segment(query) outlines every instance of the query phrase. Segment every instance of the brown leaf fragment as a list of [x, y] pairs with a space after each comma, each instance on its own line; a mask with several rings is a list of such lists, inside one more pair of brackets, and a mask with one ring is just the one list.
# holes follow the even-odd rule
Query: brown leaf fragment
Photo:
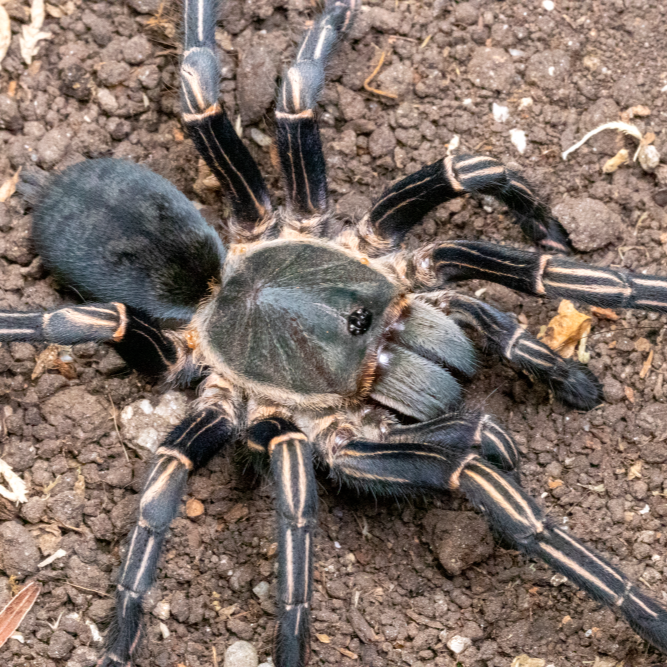
[[545, 667], [546, 663], [545, 660], [537, 658], [530, 658], [527, 654], [522, 654], [516, 657], [515, 657], [511, 664], [511, 667]]
[[445, 629], [444, 625], [438, 621], [430, 619], [419, 614], [411, 610], [406, 610], [405, 614], [417, 623], [436, 629]]
[[589, 316], [576, 310], [571, 301], [564, 300], [559, 304], [558, 313], [549, 323], [543, 335], [537, 335], [545, 344], [565, 358], [572, 357], [581, 340], [587, 338], [591, 328], [592, 320]]
[[331, 639], [328, 635], [324, 634], [315, 634], [316, 638], [322, 643], [327, 644], [331, 643]]
[[563, 480], [557, 479], [555, 480], [550, 478], [548, 481], [548, 487], [553, 490], [554, 489], [558, 488], [564, 484]]
[[643, 379], [647, 376], [651, 368], [652, 360], [653, 362], [654, 352], [652, 348], [649, 352], [648, 356], [641, 368], [639, 375], [640, 378]]
[[619, 319], [619, 315], [618, 315], [612, 310], [608, 308], [604, 308], [593, 306], [591, 309], [591, 314], [600, 319], [603, 319], [615, 321]]
[[247, 506], [241, 503], [238, 503], [227, 512], [224, 516], [225, 520], [229, 523], [234, 523], [243, 519], [247, 517], [249, 513], [249, 510]]
[[358, 659], [358, 655], [347, 649], [343, 648], [338, 648], [338, 651], [343, 655], [353, 660], [357, 660]]
[[0, 187], [0, 202], [4, 202], [12, 196], [16, 190], [16, 186], [18, 182], [21, 170], [21, 166], [15, 173], [15, 174], [3, 183]]
[[638, 460], [629, 468], [627, 476], [627, 480], [630, 481], [633, 479], [642, 477], [641, 473], [641, 469], [643, 464], [643, 460]]
[[4, 645], [9, 638], [17, 629], [27, 614], [35, 603], [41, 591], [41, 585], [37, 582], [33, 581], [23, 588], [4, 608], [0, 613], [0, 648]]
[[618, 168], [629, 161], [629, 151], [624, 148], [619, 150], [617, 154], [611, 158], [607, 160], [603, 166], [602, 171], [607, 174], [615, 172]]
[[625, 394], [627, 398], [630, 402], [634, 404], [635, 400], [634, 394], [634, 390], [630, 387], [625, 385], [624, 390]]
[[205, 509], [203, 503], [199, 500], [195, 498], [191, 498], [186, 503], [186, 515], [190, 518], [195, 518], [200, 516], [204, 513]]
[[37, 356], [35, 366], [31, 377], [32, 381], [39, 377], [48, 370], [56, 368], [60, 360], [59, 358], [61, 346], [55, 344], [51, 344], [46, 348]]

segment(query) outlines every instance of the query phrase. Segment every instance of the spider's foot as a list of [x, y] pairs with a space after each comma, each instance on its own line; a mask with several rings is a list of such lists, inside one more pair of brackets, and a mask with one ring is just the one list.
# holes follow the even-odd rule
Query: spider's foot
[[549, 385], [557, 399], [566, 405], [575, 409], [587, 411], [599, 406], [604, 400], [602, 385], [598, 379], [586, 366], [575, 360], [564, 360], [558, 373], [549, 378]]

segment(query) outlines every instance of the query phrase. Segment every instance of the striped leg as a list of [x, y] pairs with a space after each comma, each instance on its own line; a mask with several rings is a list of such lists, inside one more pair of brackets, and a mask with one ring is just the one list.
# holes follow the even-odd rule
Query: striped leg
[[189, 472], [202, 466], [230, 440], [234, 431], [231, 421], [219, 410], [208, 407], [189, 416], [173, 429], [157, 452], [142, 493], [138, 521], [130, 536], [129, 547], [119, 575], [116, 594], [116, 612], [107, 635], [105, 652], [97, 667], [131, 667], [133, 655], [140, 641], [142, 634], [141, 612], [143, 598], [153, 584], [162, 545], [167, 531], [178, 510]]
[[69, 345], [91, 341], [112, 343], [127, 363], [141, 373], [151, 377], [157, 377], [168, 371], [176, 360], [176, 349], [173, 343], [163, 335], [157, 322], [146, 313], [120, 303], [113, 303], [66, 307], [44, 313], [0, 312], [0, 341], [35, 341]]
[[402, 425], [392, 428], [389, 438], [393, 442], [403, 442], [407, 443], [422, 442], [455, 448], [463, 446], [478, 451], [482, 458], [488, 461], [501, 470], [511, 475], [518, 481], [520, 464], [520, 454], [517, 446], [512, 437], [491, 415], [478, 412], [450, 414], [430, 421], [409, 425]]
[[603, 399], [601, 386], [598, 380], [588, 368], [575, 359], [565, 359], [546, 345], [535, 338], [518, 324], [514, 316], [500, 311], [474, 298], [448, 292], [428, 295], [456, 321], [463, 326], [467, 325], [478, 333], [488, 348], [504, 359], [511, 365], [523, 371], [533, 378], [547, 385], [558, 400], [573, 408], [581, 410], [589, 410], [599, 405]]
[[313, 536], [316, 525], [318, 498], [312, 456], [312, 448], [303, 434], [286, 419], [275, 417], [257, 422], [250, 428], [248, 446], [255, 451], [263, 451], [270, 457], [272, 475], [276, 486], [279, 552], [278, 587], [279, 607], [274, 646], [274, 662], [277, 667], [302, 667], [307, 664], [310, 653], [310, 601], [312, 593], [313, 567]]
[[541, 202], [531, 187], [523, 177], [490, 157], [461, 154], [443, 158], [406, 177], [387, 189], [373, 206], [367, 219], [362, 222], [360, 232], [373, 246], [380, 247], [381, 243], [376, 237], [389, 240], [394, 248], [398, 246], [411, 228], [420, 222], [424, 215], [442, 203], [469, 193], [486, 194], [495, 197], [507, 206], [524, 233], [532, 242], [547, 249], [562, 252], [569, 252], [571, 248], [567, 233], [545, 204]]
[[379, 492], [460, 490], [479, 511], [486, 515], [492, 528], [499, 537], [527, 555], [540, 558], [572, 581], [594, 599], [605, 604], [622, 615], [637, 633], [661, 651], [667, 652], [667, 612], [654, 600], [640, 591], [626, 576], [602, 557], [566, 531], [548, 521], [536, 502], [506, 475], [465, 448], [461, 443], [458, 447], [442, 445], [406, 443], [401, 444], [353, 441], [340, 449], [334, 460], [333, 473], [344, 481]]
[[612, 308], [628, 308], [667, 312], [667, 277], [636, 274], [627, 271], [591, 266], [561, 257], [525, 251], [489, 243], [461, 241], [456, 241], [443, 244], [435, 248], [432, 255], [433, 268], [438, 278], [444, 281], [474, 279], [488, 280], [527, 294], [552, 298], [565, 298], [591, 305]]
[[318, 126], [314, 114], [314, 108], [324, 83], [326, 63], [340, 38], [349, 30], [360, 0], [327, 0], [324, 12], [306, 33], [299, 47], [295, 61], [285, 74], [277, 100], [276, 121], [276, 136], [279, 159], [286, 186], [286, 195], [289, 208], [299, 217], [313, 217], [325, 212], [327, 205], [327, 191], [325, 166]]
[[220, 71], [215, 49], [215, 30], [218, 5], [217, 0], [184, 0], [184, 54], [181, 66], [181, 85], [183, 120], [196, 147], [220, 183], [231, 204], [233, 219], [240, 227], [239, 232], [250, 235], [265, 222], [271, 210], [268, 191], [256, 163], [236, 133], [224, 110], [219, 103]]

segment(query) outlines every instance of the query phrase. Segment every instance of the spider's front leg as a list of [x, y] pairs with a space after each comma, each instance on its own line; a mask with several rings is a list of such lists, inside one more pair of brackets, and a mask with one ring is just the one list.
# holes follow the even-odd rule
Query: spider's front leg
[[380, 250], [389, 245], [390, 249], [398, 247], [409, 231], [432, 209], [452, 199], [468, 194], [486, 194], [494, 197], [506, 205], [525, 235], [535, 244], [552, 251], [571, 252], [571, 246], [567, 233], [560, 223], [552, 214], [548, 206], [542, 202], [528, 182], [519, 174], [505, 167], [501, 162], [485, 156], [465, 154], [458, 154], [442, 158], [399, 181], [384, 191], [374, 204], [370, 212], [360, 223], [359, 232], [370, 245]]
[[598, 267], [561, 257], [526, 251], [485, 242], [453, 241], [432, 248], [431, 258], [426, 260], [434, 273], [433, 282], [439, 282], [478, 279], [490, 281], [530, 295], [569, 299], [594, 306], [613, 308], [629, 308], [654, 311], [667, 312], [667, 277], [638, 274], [629, 271]]
[[304, 35], [293, 64], [285, 74], [277, 100], [276, 121], [276, 139], [282, 173], [285, 180], [288, 206], [299, 218], [308, 218], [324, 213], [327, 206], [327, 190], [325, 164], [318, 127], [314, 112], [317, 100], [324, 84], [326, 63], [340, 38], [349, 30], [359, 5], [359, 0], [328, 0], [324, 12]]
[[264, 228], [271, 212], [271, 206], [268, 191], [256, 163], [239, 137], [219, 101], [220, 82], [221, 78], [219, 62], [216, 54], [215, 35], [218, 0], [184, 0], [184, 53], [181, 65], [181, 87], [183, 120], [196, 147], [220, 183], [231, 204], [233, 221], [240, 228], [233, 230], [243, 235], [252, 236]]
[[286, 418], [274, 415], [269, 418], [260, 419], [249, 428], [248, 446], [250, 451], [270, 460], [271, 470], [277, 493], [278, 553], [279, 562], [278, 575], [278, 617], [274, 641], [274, 659], [276, 667], [303, 667], [308, 661], [310, 653], [310, 604], [313, 576], [314, 531], [316, 526], [318, 501], [312, 454], [312, 447], [303, 433]]
[[564, 575], [593, 598], [621, 614], [637, 633], [661, 651], [667, 653], [667, 612], [652, 598], [641, 591], [617, 568], [565, 530], [548, 520], [540, 507], [522, 488], [500, 470], [471, 451], [468, 443], [463, 439], [459, 423], [444, 423], [430, 432], [427, 425], [417, 425], [415, 437], [423, 436], [421, 442], [405, 442], [404, 433], [396, 443], [390, 432], [385, 441], [373, 441], [347, 435], [346, 442], [336, 449], [332, 462], [332, 474], [342, 481], [380, 493], [440, 492], [457, 489], [487, 518], [494, 532], [506, 542], [527, 555], [539, 558]]
[[210, 458], [233, 440], [237, 426], [231, 389], [227, 390], [222, 386], [212, 387], [211, 376], [207, 382], [209, 394], [201, 399], [198, 407], [171, 431], [156, 453], [156, 459], [150, 469], [141, 497], [138, 521], [129, 538], [129, 546], [120, 571], [116, 588], [116, 610], [106, 638], [106, 650], [97, 667], [129, 667], [141, 639], [142, 633], [142, 600], [154, 582], [161, 548], [170, 524], [177, 514], [189, 473], [205, 465]]

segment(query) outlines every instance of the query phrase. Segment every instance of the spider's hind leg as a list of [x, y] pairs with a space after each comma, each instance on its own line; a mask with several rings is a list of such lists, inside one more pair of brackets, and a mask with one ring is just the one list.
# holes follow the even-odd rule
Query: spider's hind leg
[[357, 0], [328, 0], [324, 12], [304, 35], [293, 64], [285, 74], [277, 100], [276, 121], [276, 138], [282, 173], [285, 181], [288, 206], [299, 218], [315, 217], [325, 212], [327, 205], [326, 169], [317, 122], [314, 113], [316, 103], [324, 84], [326, 63], [339, 40], [350, 28], [359, 4]]
[[116, 589], [116, 611], [106, 638], [106, 650], [97, 667], [126, 667], [132, 664], [132, 657], [138, 647], [142, 634], [142, 601], [154, 581], [162, 545], [170, 524], [177, 514], [189, 472], [198, 469], [232, 439], [236, 426], [223, 409], [207, 407], [191, 414], [172, 430], [156, 453], [156, 459], [149, 472], [141, 497], [138, 521], [129, 538], [129, 546], [121, 568]]
[[331, 467], [334, 476], [354, 486], [366, 488], [376, 493], [440, 492], [457, 489], [486, 517], [497, 536], [526, 555], [542, 559], [555, 570], [563, 574], [591, 597], [622, 615], [635, 631], [661, 651], [667, 652], [667, 613], [655, 600], [638, 589], [621, 571], [569, 533], [549, 521], [540, 507], [519, 485], [493, 465], [471, 452], [466, 442], [453, 440], [446, 433], [437, 439], [432, 433], [428, 442], [376, 442], [352, 438], [337, 450]]
[[233, 220], [241, 228], [233, 230], [243, 236], [254, 236], [263, 229], [271, 211], [268, 191], [256, 163], [234, 129], [227, 115], [219, 102], [220, 80], [220, 69], [215, 47], [215, 32], [218, 4], [217, 0], [184, 0], [184, 54], [181, 66], [181, 87], [183, 120], [196, 147], [220, 183], [231, 204]]

